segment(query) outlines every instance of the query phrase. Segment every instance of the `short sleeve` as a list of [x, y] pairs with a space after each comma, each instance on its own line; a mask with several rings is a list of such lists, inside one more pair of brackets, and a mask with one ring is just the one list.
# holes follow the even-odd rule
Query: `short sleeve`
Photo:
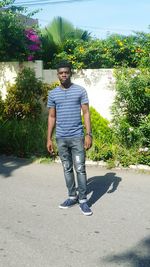
[[55, 109], [55, 104], [54, 97], [51, 90], [50, 92], [49, 90], [48, 96], [47, 107], [49, 108], [54, 107]]
[[88, 94], [87, 96], [87, 92], [83, 87], [82, 89], [81, 101], [81, 105], [84, 104], [88, 104], [89, 103]]

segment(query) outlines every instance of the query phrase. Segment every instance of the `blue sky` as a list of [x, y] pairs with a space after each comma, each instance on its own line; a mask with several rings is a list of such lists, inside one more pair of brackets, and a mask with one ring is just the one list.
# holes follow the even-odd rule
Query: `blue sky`
[[[127, 35], [135, 31], [140, 31], [149, 32], [148, 27], [150, 24], [150, 0], [87, 0], [68, 3], [62, 3], [50, 5], [47, 4], [37, 5], [30, 7], [29, 10], [32, 10], [38, 8], [44, 9], [34, 16], [38, 19], [41, 26], [45, 26], [52, 21], [54, 17], [60, 16], [68, 20], [75, 26], [86, 30], [92, 33], [92, 37], [93, 36], [100, 38], [104, 38], [110, 33], [118, 33]], [[15, 0], [19, 3], [23, 2], [23, 0]], [[39, 0], [39, 2], [44, 3], [46, 0]], [[31, 2], [31, 0], [26, 0], [26, 2]], [[47, 0], [48, 2], [53, 0]]]

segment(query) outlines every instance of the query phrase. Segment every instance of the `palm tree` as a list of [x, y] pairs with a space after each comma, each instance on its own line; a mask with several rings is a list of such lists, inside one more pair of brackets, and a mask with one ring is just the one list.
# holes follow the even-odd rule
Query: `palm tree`
[[48, 35], [51, 35], [55, 43], [60, 46], [63, 42], [64, 41], [67, 34], [73, 31], [74, 27], [73, 27], [72, 23], [69, 22], [61, 17], [57, 17], [55, 18], [54, 18], [52, 22], [47, 26], [45, 30], [46, 30]]
[[78, 28], [75, 28], [72, 23], [65, 19], [61, 17], [57, 17], [53, 19], [53, 20], [49, 25], [42, 30], [43, 35], [51, 36], [51, 37], [56, 45], [61, 46], [66, 38], [83, 40], [86, 41], [90, 39], [90, 33], [88, 33], [88, 32]]
[[45, 68], [49, 68], [51, 66], [51, 62], [55, 54], [59, 52], [59, 51], [58, 47], [54, 41], [52, 36], [50, 35], [52, 34], [47, 34], [47, 32], [46, 32], [42, 34], [41, 38], [42, 46], [42, 50], [41, 55], [44, 65]]
[[61, 17], [55, 17], [51, 23], [48, 26], [41, 30], [42, 36], [42, 41], [43, 53], [42, 58], [45, 63], [46, 61], [46, 65], [48, 66], [47, 62], [49, 61], [50, 62], [54, 55], [55, 54], [61, 52], [63, 49], [63, 44], [67, 38], [69, 39], [76, 40], [80, 40], [87, 41], [91, 38], [89, 33], [88, 32], [78, 28], [75, 28], [72, 23], [65, 19]]

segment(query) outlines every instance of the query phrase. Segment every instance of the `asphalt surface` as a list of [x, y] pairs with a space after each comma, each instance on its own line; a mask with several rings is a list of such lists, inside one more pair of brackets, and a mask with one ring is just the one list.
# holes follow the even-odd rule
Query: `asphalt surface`
[[93, 212], [93, 216], [84, 216], [77, 205], [67, 210], [62, 210], [57, 207], [62, 201], [66, 199], [67, 193], [64, 180], [62, 167], [60, 163], [45, 164], [31, 163], [26, 160], [16, 159], [8, 157], [0, 157], [0, 267], [114, 267], [118, 266], [129, 267], [150, 267], [150, 174], [146, 173], [126, 170], [109, 170], [101, 167], [91, 166], [87, 166], [88, 182], [88, 198]]

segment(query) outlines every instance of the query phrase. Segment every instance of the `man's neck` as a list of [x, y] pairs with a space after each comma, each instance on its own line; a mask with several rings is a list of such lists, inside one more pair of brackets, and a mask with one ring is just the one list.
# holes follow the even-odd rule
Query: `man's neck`
[[72, 82], [71, 82], [67, 84], [62, 84], [60, 85], [62, 89], [66, 90], [67, 89], [72, 85]]

